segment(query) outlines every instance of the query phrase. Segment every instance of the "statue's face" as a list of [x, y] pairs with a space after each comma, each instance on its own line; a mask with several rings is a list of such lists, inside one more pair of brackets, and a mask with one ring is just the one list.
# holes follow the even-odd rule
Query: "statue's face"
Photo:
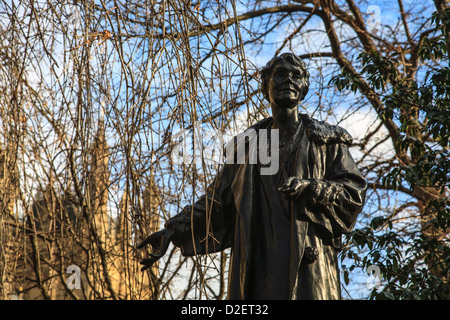
[[303, 88], [305, 83], [301, 68], [283, 60], [282, 60], [274, 66], [268, 86], [268, 91], [270, 103], [273, 105], [291, 107], [296, 107], [300, 101], [302, 97]]

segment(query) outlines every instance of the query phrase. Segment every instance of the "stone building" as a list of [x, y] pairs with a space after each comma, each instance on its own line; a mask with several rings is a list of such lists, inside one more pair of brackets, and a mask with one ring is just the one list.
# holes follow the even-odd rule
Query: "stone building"
[[89, 152], [85, 187], [81, 198], [69, 185], [65, 190], [50, 176], [46, 185], [36, 194], [25, 217], [20, 218], [14, 217], [14, 192], [4, 192], [13, 188], [6, 167], [6, 153], [0, 151], [0, 238], [1, 242], [0, 255], [0, 274], [2, 282], [0, 299], [125, 299], [150, 299], [155, 297], [157, 293], [155, 286], [158, 270], [156, 265], [150, 272], [151, 282], [140, 270], [139, 259], [132, 247], [136, 235], [134, 216], [136, 212], [146, 215], [146, 219], [153, 224], [152, 231], [159, 229], [159, 218], [156, 210], [159, 204], [158, 192], [151, 180], [134, 203], [129, 194], [124, 192], [117, 210], [111, 210], [110, 177], [110, 170], [109, 166], [110, 152], [107, 142], [104, 122], [100, 121]]

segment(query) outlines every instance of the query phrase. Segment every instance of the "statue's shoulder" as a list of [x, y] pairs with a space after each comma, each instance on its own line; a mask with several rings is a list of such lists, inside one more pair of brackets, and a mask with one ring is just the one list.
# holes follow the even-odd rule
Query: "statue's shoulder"
[[312, 140], [321, 145], [326, 144], [330, 144], [341, 143], [347, 145], [351, 145], [353, 141], [352, 137], [345, 129], [341, 127], [336, 125], [332, 125], [324, 121], [317, 120], [306, 114], [299, 114], [305, 126], [306, 133], [309, 139]]
[[[315, 142], [320, 145], [327, 144], [332, 144], [339, 143], [347, 145], [351, 145], [353, 141], [352, 137], [345, 129], [341, 127], [336, 125], [332, 125], [324, 121], [320, 121], [315, 119], [308, 115], [300, 113], [299, 115], [302, 121], [305, 126], [305, 131], [309, 139]], [[247, 131], [251, 129], [257, 131], [260, 129], [266, 129], [270, 127], [273, 121], [273, 117], [269, 117], [261, 120], [257, 122], [245, 130]]]

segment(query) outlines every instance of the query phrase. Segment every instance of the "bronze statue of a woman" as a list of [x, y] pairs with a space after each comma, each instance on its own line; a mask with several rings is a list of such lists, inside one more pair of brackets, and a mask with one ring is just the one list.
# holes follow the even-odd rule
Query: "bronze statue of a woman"
[[351, 231], [364, 204], [367, 182], [358, 169], [348, 149], [353, 139], [343, 128], [318, 121], [305, 114], [299, 113], [298, 106], [308, 92], [309, 74], [303, 61], [296, 54], [286, 53], [272, 59], [261, 71], [263, 95], [270, 103], [273, 115], [248, 128], [256, 131], [258, 139], [262, 131], [278, 130], [278, 170], [272, 174], [261, 174], [264, 164], [258, 162], [226, 163], [216, 177], [205, 195], [166, 222], [164, 229], [151, 235], [137, 247], [141, 248], [150, 243], [154, 250], [150, 257], [143, 260], [144, 270], [164, 255], [170, 243], [180, 247], [183, 255], [187, 256], [217, 252], [231, 247], [231, 256], [229, 272], [228, 299], [340, 299], [340, 284], [337, 254], [341, 247], [341, 235]]

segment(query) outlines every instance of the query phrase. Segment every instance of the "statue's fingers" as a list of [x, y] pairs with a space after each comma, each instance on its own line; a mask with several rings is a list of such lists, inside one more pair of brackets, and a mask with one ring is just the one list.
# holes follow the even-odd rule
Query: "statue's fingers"
[[163, 251], [165, 252], [149, 253], [149, 254], [151, 258], [157, 260], [161, 258], [165, 254], [166, 250]]
[[286, 199], [289, 200], [294, 200], [298, 199], [303, 192], [307, 187], [309, 185], [309, 181], [307, 180], [295, 179], [292, 183], [290, 187], [282, 191], [284, 194]]
[[284, 185], [278, 188], [278, 191], [285, 193], [289, 191], [293, 182], [295, 179], [295, 177], [290, 177], [286, 179]]
[[293, 179], [293, 180], [290, 185], [290, 186], [285, 189], [283, 189], [283, 192], [291, 197], [295, 197], [300, 194], [304, 185], [303, 181], [298, 179]]
[[145, 258], [139, 263], [144, 266], [141, 269], [141, 271], [144, 271], [152, 266], [158, 259], [152, 258]]
[[159, 241], [163, 241], [158, 252], [154, 253], [153, 252], [149, 254], [151, 258], [144, 258], [141, 262], [142, 265], [144, 265], [141, 269], [141, 271], [144, 271], [149, 268], [165, 254], [170, 244], [171, 238], [171, 236], [161, 236], [159, 237]]
[[148, 237], [140, 243], [137, 247], [139, 249], [143, 248], [144, 247], [148, 244], [149, 244], [151, 239], [149, 238], [151, 237]]
[[162, 244], [160, 248], [159, 248], [157, 252], [151, 252], [150, 255], [153, 258], [158, 259], [162, 257], [167, 251], [170, 244], [170, 239], [166, 239]]
[[302, 181], [297, 179], [297, 180], [294, 181], [291, 186], [291, 192], [295, 193], [296, 192], [300, 189], [302, 185]]
[[144, 247], [149, 244], [153, 247], [158, 246], [158, 242], [160, 241], [158, 236], [152, 235], [148, 237], [137, 246], [138, 249], [140, 249]]
[[153, 248], [154, 247], [158, 246], [161, 238], [162, 237], [165, 235], [165, 231], [164, 229], [155, 233], [154, 233], [148, 237], [137, 246], [138, 249], [140, 249], [144, 247], [149, 244], [151, 244]]
[[297, 177], [290, 177], [286, 179], [284, 186], [289, 187], [287, 188], [292, 187], [292, 184], [295, 182], [296, 178]]
[[309, 181], [305, 180], [297, 180], [294, 187], [294, 191], [297, 192], [303, 192], [305, 188], [309, 185]]

